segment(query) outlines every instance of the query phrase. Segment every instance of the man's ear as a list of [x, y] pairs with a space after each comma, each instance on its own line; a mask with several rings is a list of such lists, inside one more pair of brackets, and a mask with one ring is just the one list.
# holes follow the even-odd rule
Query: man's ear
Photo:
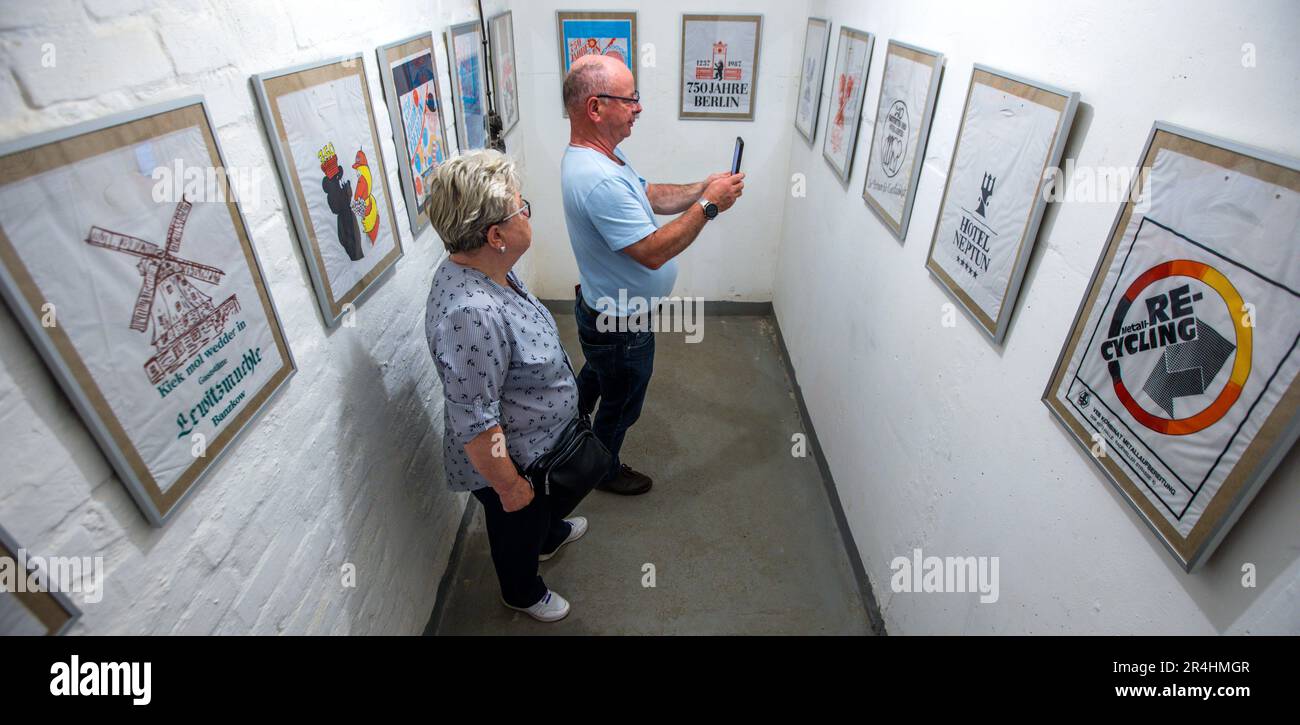
[[589, 118], [594, 121], [599, 121], [599, 108], [600, 98], [592, 97], [587, 100], [587, 103], [585, 109]]

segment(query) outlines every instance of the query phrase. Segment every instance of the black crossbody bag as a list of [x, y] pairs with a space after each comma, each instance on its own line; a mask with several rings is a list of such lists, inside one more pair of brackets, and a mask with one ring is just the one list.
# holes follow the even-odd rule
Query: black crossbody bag
[[523, 474], [533, 485], [535, 490], [539, 489], [550, 495], [554, 487], [567, 496], [581, 497], [589, 493], [608, 472], [612, 461], [612, 455], [606, 447], [594, 434], [587, 416], [579, 414], [567, 425], [555, 445], [526, 469]]
[[[607, 474], [612, 464], [613, 457], [609, 450], [594, 434], [588, 417], [579, 413], [566, 425], [557, 441], [551, 449], [537, 459], [526, 469], [516, 466], [524, 477], [533, 485], [534, 491], [541, 490], [548, 496], [554, 487], [565, 495], [580, 498], [589, 493]], [[576, 383], [576, 375], [567, 354], [561, 345], [561, 353]]]

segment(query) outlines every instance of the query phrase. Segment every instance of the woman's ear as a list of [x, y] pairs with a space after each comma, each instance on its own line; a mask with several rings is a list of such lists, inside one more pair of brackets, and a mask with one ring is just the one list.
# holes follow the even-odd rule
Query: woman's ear
[[504, 241], [500, 231], [500, 224], [494, 224], [488, 227], [486, 235], [486, 239], [488, 246], [498, 248], [504, 245]]

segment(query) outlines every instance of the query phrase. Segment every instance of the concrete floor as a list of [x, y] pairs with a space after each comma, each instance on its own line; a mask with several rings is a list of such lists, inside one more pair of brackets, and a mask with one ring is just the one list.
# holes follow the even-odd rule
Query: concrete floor
[[[572, 613], [560, 623], [543, 624], [501, 605], [480, 507], [471, 499], [475, 508], [435, 631], [445, 634], [871, 634], [868, 618], [812, 452], [802, 459], [792, 456], [792, 434], [804, 431], [770, 317], [720, 316], [705, 318], [703, 340], [689, 345], [683, 333], [658, 333], [654, 374], [641, 418], [628, 434], [621, 459], [655, 479], [654, 489], [642, 496], [626, 498], [594, 490], [574, 512], [589, 517], [589, 533], [540, 567], [547, 586], [571, 600]], [[556, 314], [564, 344], [580, 369], [582, 357], [572, 314]], [[655, 587], [643, 587], [644, 565], [654, 565]]]

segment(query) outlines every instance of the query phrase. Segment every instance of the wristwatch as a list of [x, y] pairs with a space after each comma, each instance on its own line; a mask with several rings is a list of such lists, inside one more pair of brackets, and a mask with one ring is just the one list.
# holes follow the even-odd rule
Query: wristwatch
[[711, 220], [717, 217], [719, 210], [717, 205], [701, 197], [698, 202], [702, 208], [707, 220]]

